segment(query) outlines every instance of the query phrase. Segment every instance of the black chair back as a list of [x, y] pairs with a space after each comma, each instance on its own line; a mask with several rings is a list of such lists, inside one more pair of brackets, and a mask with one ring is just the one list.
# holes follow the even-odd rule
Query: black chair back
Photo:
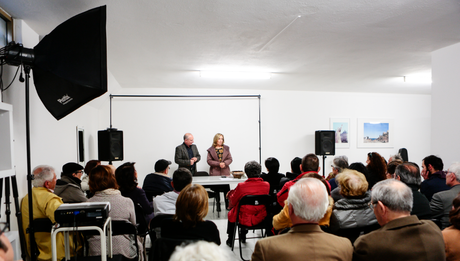
[[205, 171], [199, 171], [195, 172], [193, 176], [209, 176], [209, 173]]
[[164, 238], [160, 238], [154, 241], [149, 255], [149, 261], [168, 261], [170, 258], [176, 247], [182, 245], [187, 245], [194, 242], [198, 241], [199, 240], [181, 239]]
[[153, 198], [159, 195], [161, 195], [165, 193], [165, 191], [161, 190], [144, 190], [146, 194], [147, 199], [151, 202], [153, 201]]

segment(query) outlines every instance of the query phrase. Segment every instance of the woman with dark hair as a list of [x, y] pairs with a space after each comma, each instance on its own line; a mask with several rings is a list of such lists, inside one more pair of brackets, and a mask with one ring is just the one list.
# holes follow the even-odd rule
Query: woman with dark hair
[[442, 232], [445, 244], [446, 257], [446, 261], [456, 261], [460, 260], [460, 194], [453, 199], [452, 209], [449, 214], [449, 220], [452, 225], [449, 227], [445, 228]]
[[201, 239], [209, 242], [213, 242], [219, 245], [221, 244], [218, 227], [212, 221], [204, 220], [208, 212], [208, 194], [202, 185], [196, 184], [190, 184], [181, 190], [176, 202], [176, 213], [172, 219], [163, 220], [161, 227], [161, 237], [167, 238], [188, 239]]
[[[113, 220], [126, 220], [136, 225], [134, 204], [131, 199], [122, 196], [119, 190], [115, 176], [111, 167], [103, 165], [99, 165], [90, 172], [89, 187], [94, 196], [87, 201], [90, 202], [109, 202], [111, 206], [109, 216]], [[132, 241], [137, 239], [132, 239], [127, 235], [112, 236], [112, 246], [113, 254], [120, 254], [131, 259], [136, 256], [136, 249]], [[89, 256], [97, 256], [101, 255], [101, 251], [100, 236], [92, 236], [88, 239], [89, 245]], [[141, 246], [140, 241], [137, 245]]]
[[277, 192], [280, 190], [280, 182], [281, 178], [285, 177], [282, 173], [278, 173], [280, 165], [279, 161], [275, 158], [274, 157], [270, 157], [265, 160], [265, 166], [268, 172], [269, 173], [262, 173], [261, 177], [262, 179], [270, 184], [270, 195], [274, 195], [276, 197]]
[[367, 156], [366, 167], [368, 171], [368, 176], [367, 174], [366, 178], [369, 184], [368, 190], [371, 190], [374, 185], [378, 182], [386, 179], [386, 173], [387, 167], [386, 163], [384, 159], [379, 153], [375, 152], [370, 152]]
[[[148, 201], [144, 190], [138, 187], [137, 178], [137, 172], [134, 166], [135, 162], [127, 162], [118, 167], [115, 172], [115, 176], [121, 192], [122, 196], [127, 197], [131, 199], [135, 205], [138, 203], [140, 204], [143, 210], [144, 214], [144, 218], [148, 225], [153, 216], [153, 207], [152, 203]], [[138, 225], [141, 222], [137, 221]], [[140, 218], [139, 216], [135, 218]]]
[[92, 169], [100, 165], [101, 165], [101, 161], [97, 160], [91, 160], [87, 162], [84, 169], [84, 174], [82, 178], [81, 187], [83, 191], [86, 191], [88, 197], [89, 187], [89, 175]]

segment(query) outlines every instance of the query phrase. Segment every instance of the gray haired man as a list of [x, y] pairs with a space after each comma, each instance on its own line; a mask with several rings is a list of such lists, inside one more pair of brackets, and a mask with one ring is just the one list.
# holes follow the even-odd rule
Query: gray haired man
[[353, 260], [371, 260], [375, 261], [384, 260], [400, 261], [407, 260], [445, 260], [445, 248], [443, 238], [440, 230], [436, 224], [428, 220], [420, 220], [415, 216], [410, 215], [412, 208], [413, 198], [411, 189], [406, 185], [400, 181], [393, 179], [389, 179], [378, 182], [372, 189], [372, 198], [369, 204], [373, 210], [378, 222], [383, 227], [360, 237], [354, 243], [355, 248]]

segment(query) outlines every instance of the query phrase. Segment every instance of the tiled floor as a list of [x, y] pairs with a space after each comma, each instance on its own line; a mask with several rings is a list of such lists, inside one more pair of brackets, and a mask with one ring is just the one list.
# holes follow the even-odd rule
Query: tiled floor
[[[213, 214], [212, 209], [212, 199], [211, 202], [206, 220], [212, 220], [217, 226], [219, 230], [220, 234], [221, 243], [220, 248], [224, 249], [232, 259], [230, 260], [241, 260], [240, 256], [240, 252], [239, 245], [238, 241], [236, 239], [235, 244], [234, 251], [232, 252], [230, 247], [226, 246], [227, 235], [226, 230], [227, 232], [227, 213], [229, 212], [224, 209], [224, 204], [222, 201], [222, 211], [218, 217], [216, 210]], [[248, 243], [242, 244], [242, 248], [243, 256], [246, 260], [250, 260], [255, 245], [258, 239], [249, 239], [249, 237], [260, 236], [260, 231], [253, 232], [249, 230], [247, 242]]]

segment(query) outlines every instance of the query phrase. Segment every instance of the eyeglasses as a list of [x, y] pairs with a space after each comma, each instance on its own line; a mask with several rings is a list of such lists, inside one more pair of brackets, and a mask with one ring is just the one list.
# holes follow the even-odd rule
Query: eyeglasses
[[377, 203], [374, 203], [370, 202], [369, 201], [368, 206], [371, 210], [374, 210], [374, 208]]
[[83, 170], [82, 170], [75, 172], [75, 174], [78, 174], [83, 173]]

